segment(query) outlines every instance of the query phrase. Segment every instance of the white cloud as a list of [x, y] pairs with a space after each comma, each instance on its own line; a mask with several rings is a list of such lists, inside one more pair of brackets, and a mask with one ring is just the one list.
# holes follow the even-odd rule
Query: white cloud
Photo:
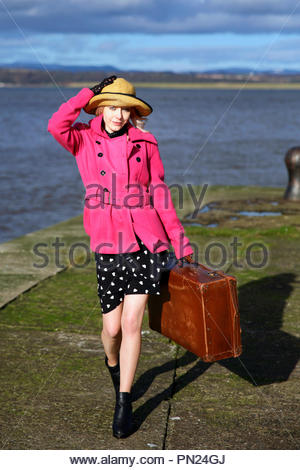
[[300, 45], [300, 36], [282, 36], [278, 38], [274, 35], [235, 35], [231, 34], [223, 35], [151, 35], [122, 35], [53, 34], [49, 35], [29, 35], [26, 42], [21, 38], [8, 37], [2, 41], [2, 46], [0, 54], [0, 63], [6, 63], [20, 61], [36, 62], [38, 57], [43, 63], [58, 63], [68, 65], [78, 64], [85, 65], [111, 65], [124, 70], [151, 70], [200, 71], [228, 66], [245, 67], [250, 67], [254, 69], [295, 68], [300, 68], [300, 58], [298, 53]]
[[[194, 0], [132, 0], [111, 0], [107, 1], [91, 0], [83, 2], [79, 0], [65, 0], [54, 4], [48, 0], [4, 0], [6, 6], [15, 20], [21, 28], [28, 31], [58, 33], [98, 33], [99, 31], [108, 33], [127, 32], [157, 34], [166, 33], [184, 33], [233, 32], [240, 33], [277, 32], [284, 26], [284, 32], [298, 32], [300, 28], [300, 6], [298, 0]], [[0, 7], [0, 31], [11, 31], [15, 29], [15, 24], [9, 17], [4, 9]], [[293, 15], [288, 19], [294, 10]]]
[[[201, 70], [229, 65], [255, 67], [258, 62], [264, 68], [285, 66], [291, 68], [300, 67], [299, 48], [300, 16], [300, 3], [294, 14], [290, 15], [299, 0], [172, 0], [111, 0], [103, 3], [98, 0], [66, 0], [54, 4], [46, 0], [4, 0], [18, 26], [11, 19], [0, 2], [0, 38], [1, 42], [0, 63], [18, 61], [36, 61], [37, 56], [48, 63], [83, 64], [110, 64], [121, 69], [192, 70]], [[18, 27], [20, 28], [27, 39], [25, 41]]]

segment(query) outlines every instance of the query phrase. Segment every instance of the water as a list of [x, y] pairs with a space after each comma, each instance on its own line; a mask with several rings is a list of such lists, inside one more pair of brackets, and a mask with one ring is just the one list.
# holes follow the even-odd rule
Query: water
[[[146, 126], [157, 137], [165, 169], [165, 179], [167, 183], [215, 184], [280, 186], [284, 189], [287, 184], [287, 174], [283, 159], [287, 149], [298, 144], [300, 117], [298, 110], [298, 91], [288, 90], [244, 90], [238, 96], [235, 90], [176, 90], [138, 89], [137, 94], [152, 105], [154, 110]], [[79, 89], [34, 88], [0, 88], [1, 113], [0, 117], [1, 133], [0, 149], [1, 161], [0, 243], [82, 213], [84, 189], [76, 165], [75, 158], [61, 147], [47, 131], [48, 121], [53, 112], [57, 110], [62, 101], [76, 94]], [[79, 120], [86, 122], [93, 117], [82, 112]]]
[[240, 211], [239, 214], [251, 217], [256, 216], [278, 216], [282, 215], [282, 212], [278, 212], [260, 211], [262, 212], [256, 211]]

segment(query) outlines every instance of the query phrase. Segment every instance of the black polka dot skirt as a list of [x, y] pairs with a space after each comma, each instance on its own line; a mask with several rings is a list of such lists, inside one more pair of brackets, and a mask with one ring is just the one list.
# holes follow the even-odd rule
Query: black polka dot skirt
[[166, 250], [159, 253], [151, 253], [136, 234], [140, 250], [131, 253], [109, 254], [95, 253], [98, 291], [102, 313], [107, 313], [115, 308], [124, 300], [124, 296], [128, 294], [149, 294], [160, 295], [160, 283], [162, 274], [168, 264], [170, 251]]

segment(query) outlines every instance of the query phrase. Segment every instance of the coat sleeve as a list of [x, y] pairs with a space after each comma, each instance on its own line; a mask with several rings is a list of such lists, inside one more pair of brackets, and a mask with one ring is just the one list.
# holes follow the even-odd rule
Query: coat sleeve
[[62, 104], [56, 112], [51, 117], [48, 124], [48, 130], [59, 143], [67, 150], [76, 156], [80, 148], [81, 142], [80, 124], [73, 125], [74, 122], [78, 117], [82, 108], [83, 108], [95, 94], [88, 88], [83, 88], [78, 94]]
[[184, 229], [177, 215], [171, 196], [169, 188], [164, 181], [164, 169], [157, 144], [151, 144], [152, 152], [150, 155], [150, 176], [151, 178], [149, 190], [152, 197], [153, 205], [159, 216], [163, 224], [171, 243], [174, 248], [176, 258], [179, 259], [193, 253], [188, 237], [185, 236]]

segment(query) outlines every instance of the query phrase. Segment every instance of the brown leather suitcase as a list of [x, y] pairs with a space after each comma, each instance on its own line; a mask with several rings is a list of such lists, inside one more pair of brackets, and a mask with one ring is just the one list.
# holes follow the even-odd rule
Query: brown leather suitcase
[[212, 362], [226, 358], [239, 356], [242, 352], [241, 341], [240, 319], [239, 315], [236, 278], [221, 271], [215, 271], [195, 262], [188, 255], [181, 267], [179, 262], [173, 262], [173, 267], [163, 270], [161, 281], [161, 296], [149, 296], [148, 307], [150, 328], [161, 333], [201, 358], [204, 362]]

